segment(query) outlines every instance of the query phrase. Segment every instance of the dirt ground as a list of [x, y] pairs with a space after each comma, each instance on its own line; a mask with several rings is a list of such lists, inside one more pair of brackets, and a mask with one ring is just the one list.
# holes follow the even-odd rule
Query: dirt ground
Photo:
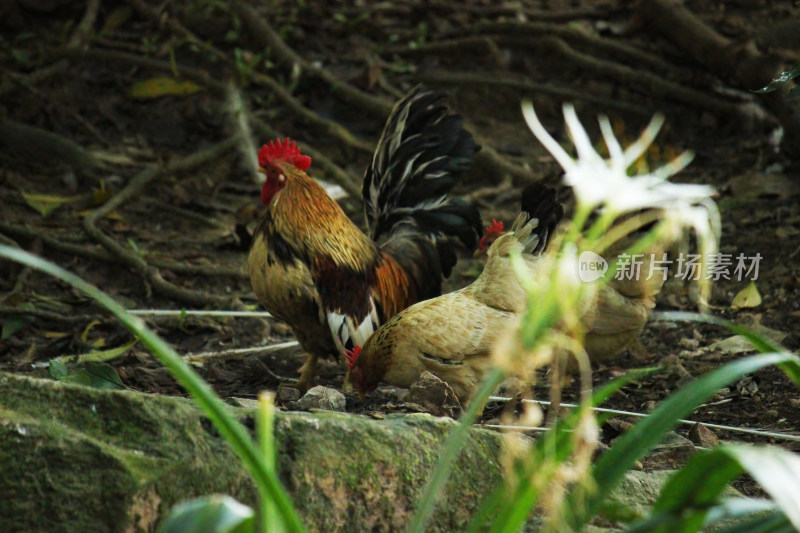
[[[536, 179], [559, 184], [559, 168], [522, 124], [518, 101], [529, 96], [550, 132], [565, 140], [560, 103], [573, 101], [586, 125], [599, 113], [608, 113], [622, 139], [632, 140], [656, 110], [666, 113], [667, 123], [647, 161], [655, 166], [687, 148], [698, 156], [676, 180], [715, 185], [723, 222], [721, 252], [762, 256], [756, 285], [762, 304], [734, 310], [730, 304], [749, 281], [723, 280], [713, 286], [713, 313], [761, 329], [790, 349], [800, 348], [800, 226], [798, 153], [779, 149], [776, 132], [781, 115], [743, 85], [733, 65], [704, 65], [628, 1], [408, 2], [364, 3], [270, 2], [261, 7], [241, 9], [208, 0], [154, 4], [133, 0], [117, 8], [73, 1], [22, 1], [3, 8], [0, 156], [0, 239], [48, 258], [98, 286], [131, 309], [256, 309], [256, 301], [243, 268], [248, 253], [244, 228], [262, 206], [248, 159], [255, 154], [245, 143], [236, 142], [188, 170], [171, 166], [188, 155], [213, 149], [236, 132], [240, 115], [227, 84], [238, 86], [258, 146], [280, 132], [330, 159], [316, 157], [312, 172], [330, 182], [357, 188], [387, 112], [385, 106], [419, 81], [445, 90], [485, 150], [456, 192], [477, 202], [485, 219], [512, 221], [517, 212], [520, 187]], [[132, 337], [81, 294], [48, 276], [0, 261], [0, 370], [49, 377], [52, 357], [116, 349], [125, 354], [108, 361], [127, 388], [158, 394], [185, 394], [140, 344], [125, 350]], [[222, 396], [252, 397], [296, 375], [303, 358], [296, 348], [235, 353], [229, 351], [291, 341], [287, 327], [268, 318], [146, 317], [151, 325], [195, 366]], [[733, 343], [713, 345], [732, 336], [715, 326], [652, 321], [636, 348], [594, 370], [595, 384], [605, 383], [629, 369], [662, 364], [666, 369], [623, 389], [607, 403], [610, 408], [644, 412], [690, 379], [750, 352]], [[796, 26], [800, 9], [792, 1], [686, 1], [687, 9], [730, 43], [731, 53], [747, 49], [790, 65], [797, 57]], [[773, 367], [730, 386], [691, 416], [697, 421], [800, 435], [800, 391]], [[384, 386], [365, 400], [348, 397], [348, 410], [368, 414], [403, 408], [392, 388]], [[694, 310], [685, 287], [675, 285], [662, 293], [658, 309]], [[449, 290], [465, 285], [480, 272], [479, 260], [464, 258], [448, 282]], [[800, 451], [799, 442], [715, 430], [722, 439], [769, 442]], [[320, 383], [339, 387], [345, 367], [332, 361], [321, 364]], [[291, 48], [283, 49], [267, 39], [252, 10]], [[341, 203], [362, 224], [359, 200], [351, 195]], [[289, 68], [291, 53], [299, 54], [304, 68]], [[331, 123], [343, 125], [351, 137], [332, 131]], [[350, 98], [341, 87], [353, 88], [359, 96]], [[294, 96], [295, 108], [276, 87]], [[560, 195], [569, 206], [569, 191]]]

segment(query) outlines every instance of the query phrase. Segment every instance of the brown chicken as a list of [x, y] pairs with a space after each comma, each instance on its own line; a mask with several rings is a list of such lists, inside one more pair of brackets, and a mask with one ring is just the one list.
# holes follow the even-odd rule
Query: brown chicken
[[[494, 220], [482, 242], [483, 247], [489, 245], [486, 266], [474, 283], [464, 289], [413, 305], [395, 316], [370, 337], [366, 344], [346, 353], [351, 369], [351, 382], [362, 395], [375, 388], [380, 381], [403, 387], [411, 386], [426, 369], [449, 384], [462, 403], [469, 399], [490, 366], [489, 355], [497, 340], [525, 308], [527, 296], [509, 259], [511, 251], [520, 251], [533, 280], [541, 276], [541, 255], [564, 212], [551, 188], [533, 185], [523, 192], [523, 210], [508, 233], [503, 232], [502, 224]], [[646, 280], [612, 280], [598, 291], [591, 302], [584, 302], [581, 321], [585, 329], [585, 347], [590, 359], [594, 361], [617, 354], [637, 338], [645, 324], [663, 282], [659, 276]], [[648, 272], [646, 262], [641, 272]]]
[[511, 262], [511, 255], [519, 252], [535, 278], [540, 257], [564, 212], [553, 190], [541, 185], [533, 185], [523, 191], [523, 211], [514, 223], [511, 231], [496, 238], [488, 250], [486, 266], [480, 276], [470, 285], [458, 291], [420, 302], [397, 314], [375, 332], [363, 346], [346, 352], [351, 369], [351, 383], [362, 394], [374, 389], [380, 381], [408, 388], [426, 370], [448, 383], [462, 403], [468, 399], [490, 366], [490, 353], [498, 339], [526, 305], [527, 295]]
[[419, 86], [397, 103], [387, 121], [371, 163], [365, 174], [362, 190], [369, 235], [363, 233], [314, 179], [305, 174], [312, 160], [301, 154], [294, 141], [273, 141], [259, 150], [260, 171], [267, 174], [261, 197], [268, 210], [255, 229], [247, 269], [257, 298], [274, 316], [288, 324], [308, 356], [297, 387], [304, 390], [314, 385], [318, 357], [338, 355], [365, 341], [386, 320], [413, 303], [440, 295], [442, 279], [449, 275], [457, 259], [457, 246], [473, 251], [482, 227], [478, 211], [469, 202], [446, 196], [462, 174], [468, 170], [477, 147], [471, 135], [462, 128], [462, 117], [448, 112], [444, 95]]

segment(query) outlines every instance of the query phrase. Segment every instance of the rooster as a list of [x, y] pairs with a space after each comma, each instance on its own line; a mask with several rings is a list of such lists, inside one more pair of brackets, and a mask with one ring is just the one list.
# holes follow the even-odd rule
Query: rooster
[[362, 195], [370, 235], [363, 233], [314, 179], [306, 173], [312, 161], [290, 139], [273, 141], [259, 150], [259, 171], [267, 175], [260, 197], [268, 209], [255, 228], [247, 269], [254, 290], [261, 303], [276, 317], [289, 325], [307, 356], [297, 387], [304, 391], [314, 385], [319, 356], [336, 356], [363, 343], [383, 322], [413, 303], [440, 295], [443, 277], [448, 277], [456, 261], [459, 243], [472, 252], [483, 227], [476, 207], [465, 201], [447, 195], [468, 168], [478, 148], [470, 134], [462, 129], [462, 117], [448, 112], [444, 95], [418, 85], [393, 107], [363, 180]]
[[345, 352], [350, 368], [350, 379], [357, 391], [363, 395], [372, 390], [382, 381], [401, 387], [409, 387], [427, 370], [449, 384], [461, 402], [465, 403], [482, 380], [490, 365], [490, 353], [498, 339], [526, 307], [527, 296], [512, 262], [512, 256], [519, 252], [534, 278], [541, 256], [564, 213], [553, 189], [535, 183], [523, 190], [522, 211], [509, 232], [500, 235], [502, 228], [496, 221], [488, 228], [493, 240], [487, 254], [487, 261], [482, 273], [472, 284], [458, 291], [417, 303], [394, 316], [374, 333], [364, 345]]

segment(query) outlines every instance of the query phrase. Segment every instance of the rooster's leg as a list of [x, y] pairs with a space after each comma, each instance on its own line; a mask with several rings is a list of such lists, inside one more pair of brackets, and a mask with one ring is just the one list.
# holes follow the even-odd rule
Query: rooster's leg
[[309, 389], [316, 385], [316, 380], [318, 356], [312, 353], [308, 353], [306, 361], [300, 369], [301, 374], [296, 386], [304, 394]]

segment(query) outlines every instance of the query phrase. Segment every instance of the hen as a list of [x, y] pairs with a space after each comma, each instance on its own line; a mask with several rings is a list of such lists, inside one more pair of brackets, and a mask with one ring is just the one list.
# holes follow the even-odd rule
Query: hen
[[461, 402], [465, 402], [480, 383], [489, 367], [491, 350], [504, 331], [525, 308], [527, 296], [511, 260], [513, 254], [520, 253], [531, 274], [535, 278], [539, 259], [563, 214], [563, 210], [551, 188], [535, 184], [523, 190], [522, 211], [509, 232], [497, 237], [490, 246], [484, 270], [472, 284], [458, 291], [418, 303], [397, 314], [376, 331], [363, 346], [346, 352], [351, 371], [350, 378], [353, 385], [362, 395], [375, 388], [380, 381], [403, 387], [411, 386], [426, 369], [449, 384]]
[[456, 250], [459, 242], [471, 252], [475, 247], [482, 225], [476, 208], [466, 201], [446, 196], [469, 166], [478, 148], [470, 134], [462, 129], [462, 118], [448, 111], [443, 94], [418, 86], [394, 106], [363, 180], [362, 194], [370, 235], [365, 235], [307, 172], [311, 162], [290, 139], [273, 141], [259, 150], [259, 171], [267, 175], [261, 196], [268, 209], [256, 227], [247, 266], [252, 285], [260, 302], [276, 317], [289, 325], [308, 357], [297, 386], [303, 391], [313, 385], [319, 356], [336, 356], [364, 342], [378, 326], [401, 310], [418, 301], [440, 295], [443, 276], [448, 276], [457, 259]]
[[[449, 384], [462, 403], [468, 399], [482, 380], [490, 365], [489, 355], [497, 340], [525, 308], [528, 298], [510, 261], [511, 252], [520, 252], [534, 283], [543, 281], [541, 256], [564, 212], [551, 188], [535, 185], [523, 191], [522, 212], [506, 234], [501, 223], [494, 221], [481, 241], [481, 249], [488, 246], [486, 267], [474, 283], [464, 289], [413, 305], [392, 318], [372, 335], [364, 346], [346, 352], [351, 371], [351, 382], [362, 395], [375, 388], [380, 380], [403, 388], [411, 386], [426, 369]], [[661, 277], [655, 276], [649, 280], [612, 280], [595, 293], [592, 300], [582, 303], [580, 319], [585, 331], [584, 344], [590, 359], [594, 361], [617, 354], [637, 338], [644, 326], [663, 282]], [[643, 272], [649, 267], [645, 262]]]

